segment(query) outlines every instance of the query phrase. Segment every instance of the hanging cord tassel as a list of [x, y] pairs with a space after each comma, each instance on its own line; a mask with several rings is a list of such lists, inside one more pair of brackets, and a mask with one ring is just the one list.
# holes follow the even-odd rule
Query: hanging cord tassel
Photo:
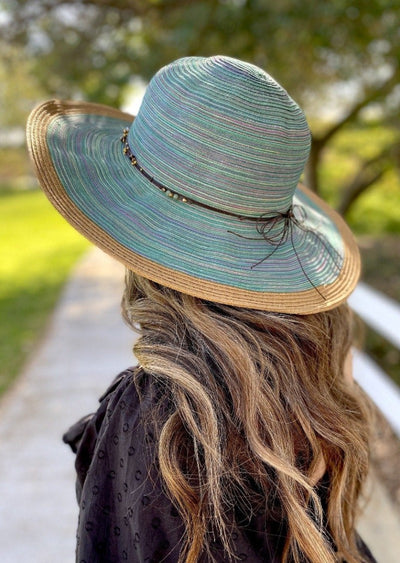
[[[312, 235], [323, 245], [333, 261], [338, 273], [340, 269], [341, 256], [330, 244], [326, 239], [322, 233], [318, 233], [304, 225], [306, 214], [305, 209], [298, 205], [292, 205], [285, 213], [267, 213], [263, 214], [257, 219], [256, 229], [261, 237], [248, 237], [232, 231], [227, 231], [241, 238], [249, 240], [264, 240], [275, 248], [263, 258], [251, 266], [252, 270], [270, 258], [280, 247], [283, 244], [290, 240], [292, 248], [303, 274], [312, 287], [313, 287], [324, 301], [326, 298], [310, 278], [305, 269], [302, 263], [299, 255], [295, 247], [293, 231], [296, 226], [307, 235]], [[282, 222], [282, 228], [277, 232], [273, 232], [275, 227]], [[301, 211], [302, 217], [298, 218], [294, 213], [295, 209]], [[245, 216], [240, 219], [245, 220]]]

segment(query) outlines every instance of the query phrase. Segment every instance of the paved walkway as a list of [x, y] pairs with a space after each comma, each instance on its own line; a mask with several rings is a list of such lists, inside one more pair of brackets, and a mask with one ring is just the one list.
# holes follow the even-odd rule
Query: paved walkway
[[[96, 408], [98, 398], [117, 372], [134, 363], [131, 349], [135, 335], [123, 324], [119, 314], [119, 303], [122, 291], [123, 268], [98, 250], [93, 250], [80, 262], [64, 292], [46, 334], [32, 359], [17, 383], [0, 404], [0, 562], [5, 563], [70, 563], [74, 562], [75, 532], [77, 509], [74, 496], [74, 482], [73, 455], [61, 441], [62, 432], [78, 418]], [[400, 559], [400, 522], [379, 484], [373, 484], [371, 501], [359, 527], [362, 534], [380, 563], [398, 563]]]
[[97, 399], [118, 372], [135, 363], [131, 349], [135, 335], [122, 322], [119, 312], [119, 303], [122, 292], [123, 267], [97, 250], [90, 253], [81, 261], [63, 294], [43, 341], [17, 384], [0, 405], [0, 562], [5, 563], [72, 563], [74, 559], [77, 507], [74, 494], [74, 457], [70, 449], [61, 442], [61, 436], [71, 423], [97, 408]]

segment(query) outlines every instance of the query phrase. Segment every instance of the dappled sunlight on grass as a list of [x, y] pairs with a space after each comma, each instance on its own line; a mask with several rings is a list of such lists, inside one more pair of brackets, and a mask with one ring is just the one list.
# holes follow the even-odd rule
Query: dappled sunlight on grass
[[54, 210], [40, 190], [0, 192], [0, 238], [2, 242], [0, 269], [0, 392], [4, 390], [17, 374], [42, 333], [47, 319], [56, 302], [65, 280], [72, 266], [89, 244], [68, 225]]

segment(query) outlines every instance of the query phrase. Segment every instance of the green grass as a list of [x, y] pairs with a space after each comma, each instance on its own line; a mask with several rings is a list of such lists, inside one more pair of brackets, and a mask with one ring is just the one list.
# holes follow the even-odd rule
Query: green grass
[[0, 394], [7, 388], [21, 369], [29, 354], [34, 348], [42, 333], [49, 315], [58, 299], [60, 292], [73, 264], [88, 246], [88, 242], [75, 232], [54, 210], [43, 194], [39, 190], [23, 191], [13, 191], [1, 190], [0, 195], [0, 239], [2, 243], [0, 266]]

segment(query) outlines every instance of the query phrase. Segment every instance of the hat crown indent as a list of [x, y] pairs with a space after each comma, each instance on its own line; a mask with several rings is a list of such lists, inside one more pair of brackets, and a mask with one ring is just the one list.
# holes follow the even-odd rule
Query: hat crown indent
[[292, 198], [309, 153], [310, 143], [310, 132], [302, 110], [279, 84], [263, 70], [251, 64], [223, 56], [209, 57], [188, 57], [180, 59], [161, 69], [150, 82], [138, 114], [129, 132], [129, 143], [140, 164], [159, 182], [191, 199], [215, 208], [254, 217], [271, 211], [285, 211], [292, 204]]

